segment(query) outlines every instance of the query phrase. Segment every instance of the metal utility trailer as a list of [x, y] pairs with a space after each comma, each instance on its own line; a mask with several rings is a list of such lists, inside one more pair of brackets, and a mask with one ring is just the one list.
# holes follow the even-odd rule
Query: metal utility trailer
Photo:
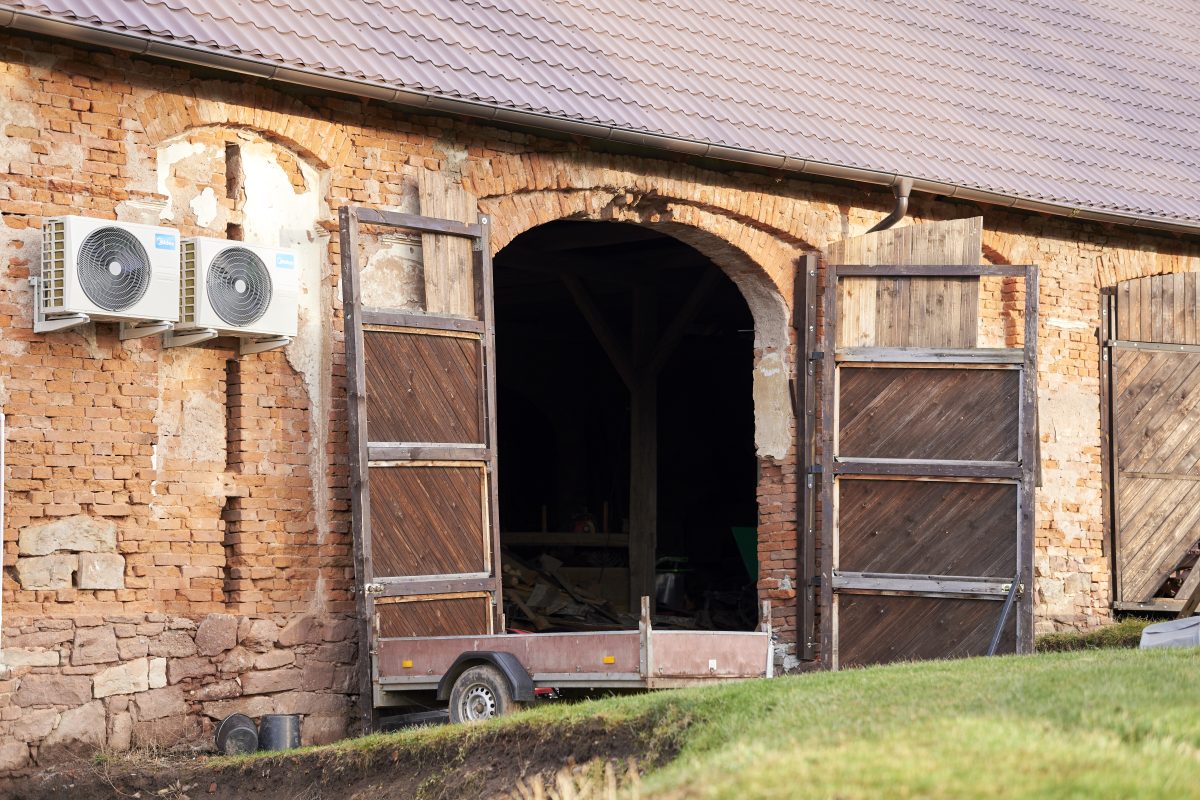
[[[531, 700], [539, 687], [653, 689], [768, 676], [771, 671], [770, 621], [765, 615], [756, 632], [654, 631], [645, 600], [638, 630], [571, 633], [507, 634], [503, 610], [498, 526], [494, 326], [489, 219], [478, 215], [461, 190], [444, 184], [436, 174], [422, 173], [419, 199], [428, 217], [356, 207], [339, 208], [347, 364], [351, 507], [361, 651], [371, 656], [360, 660], [360, 711], [365, 728], [373, 727], [377, 707], [403, 705], [419, 693], [446, 702], [468, 691], [474, 712], [458, 718], [489, 717]], [[362, 264], [371, 259], [395, 261], [395, 248], [414, 247], [419, 235], [425, 300], [423, 309], [397, 308], [395, 285], [364, 284]], [[402, 241], [399, 230], [414, 238]]]
[[654, 630], [650, 622], [648, 603], [645, 598], [638, 630], [427, 637], [377, 638], [373, 660], [373, 678], [376, 706], [395, 705], [396, 693], [435, 691], [437, 700], [449, 702], [452, 721], [467, 721], [474, 717], [464, 704], [475, 700], [496, 705], [492, 690], [482, 687], [473, 668], [484, 666], [505, 682], [512, 703], [533, 702], [537, 689], [612, 689], [641, 690], [673, 688], [772, 676], [770, 621], [753, 632]]

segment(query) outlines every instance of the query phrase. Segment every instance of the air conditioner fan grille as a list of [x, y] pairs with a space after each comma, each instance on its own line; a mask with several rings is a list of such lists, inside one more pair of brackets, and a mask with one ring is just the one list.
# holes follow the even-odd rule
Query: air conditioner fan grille
[[243, 247], [230, 247], [217, 254], [210, 263], [205, 280], [209, 303], [214, 312], [228, 325], [240, 327], [252, 325], [264, 316], [271, 301], [273, 289], [271, 276], [265, 264], [255, 253]]
[[88, 234], [80, 246], [77, 262], [77, 271], [79, 283], [89, 300], [101, 309], [114, 312], [125, 311], [140, 301], [147, 293], [151, 280], [151, 265], [146, 250], [134, 235], [128, 231], [117, 227], [101, 227]]

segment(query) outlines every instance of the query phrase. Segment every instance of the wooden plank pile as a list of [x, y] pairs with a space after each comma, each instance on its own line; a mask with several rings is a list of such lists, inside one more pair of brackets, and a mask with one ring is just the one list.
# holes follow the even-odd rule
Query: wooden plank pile
[[504, 597], [507, 606], [506, 613], [510, 623], [529, 623], [536, 630], [615, 630], [636, 627], [637, 617], [617, 611], [612, 604], [595, 592], [572, 581], [564, 574], [562, 562], [548, 554], [539, 555], [536, 564], [522, 560], [506, 550], [502, 558]]

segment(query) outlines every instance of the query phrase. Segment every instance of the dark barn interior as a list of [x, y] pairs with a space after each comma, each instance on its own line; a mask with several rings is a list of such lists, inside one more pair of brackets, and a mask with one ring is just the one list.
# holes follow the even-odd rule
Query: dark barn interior
[[636, 625], [639, 595], [654, 593], [655, 625], [725, 629], [752, 629], [756, 622], [756, 472], [752, 398], [753, 320], [739, 290], [707, 257], [674, 237], [625, 223], [555, 222], [527, 231], [495, 257], [501, 546], [504, 550], [506, 614], [511, 626], [545, 630], [598, 629]]

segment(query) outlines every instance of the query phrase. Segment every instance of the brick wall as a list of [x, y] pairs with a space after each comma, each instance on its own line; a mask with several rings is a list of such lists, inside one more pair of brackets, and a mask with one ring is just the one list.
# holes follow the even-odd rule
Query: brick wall
[[[533, 226], [562, 217], [614, 220], [659, 228], [705, 252], [737, 282], [755, 318], [756, 442], [760, 459], [760, 592], [774, 604], [780, 663], [795, 668], [795, 428], [787, 389], [796, 347], [788, 326], [796, 261], [802, 254], [867, 230], [892, 206], [888, 191], [705, 168], [673, 160], [598, 152], [577, 141], [547, 140], [446, 118], [422, 118], [357, 100], [294, 95], [243, 80], [218, 81], [123, 54], [85, 51], [42, 40], [1, 38], [0, 48], [0, 324], [0, 404], [9, 416], [8, 518], [4, 532], [4, 646], [10, 670], [0, 689], [0, 769], [28, 767], [74, 739], [116, 747], [208, 736], [215, 716], [233, 711], [304, 711], [307, 739], [328, 739], [345, 729], [353, 645], [342, 332], [335, 208], [349, 202], [415, 212], [418, 172], [437, 169], [462, 182], [491, 216], [495, 249]], [[1038, 491], [1037, 612], [1041, 628], [1095, 625], [1108, 617], [1109, 574], [1102, 527], [1097, 351], [1098, 289], [1127, 277], [1200, 268], [1196, 247], [1174, 238], [917, 197], [912, 222], [984, 214], [986, 256], [993, 261], [1040, 264], [1043, 278], [1039, 377], [1044, 486]], [[41, 219], [62, 212], [174, 225], [182, 230], [297, 247], [304, 259], [300, 337], [285, 351], [238, 358], [228, 343], [165, 351], [157, 337], [120, 343], [111, 324], [46, 337], [32, 335], [27, 277], [36, 267]], [[1015, 341], [1019, 298], [1003, 284], [985, 287], [988, 341]], [[18, 581], [23, 569], [38, 572], [37, 590]]]

